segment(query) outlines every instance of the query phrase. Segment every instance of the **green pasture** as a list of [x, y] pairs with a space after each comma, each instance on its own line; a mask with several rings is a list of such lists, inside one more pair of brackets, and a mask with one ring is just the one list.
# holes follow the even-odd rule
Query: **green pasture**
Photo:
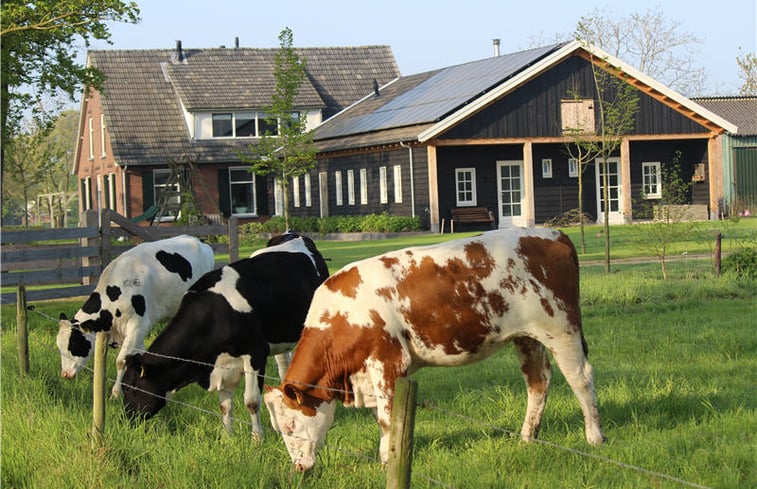
[[[617, 261], [609, 275], [592, 260], [601, 260], [601, 251], [587, 250], [582, 269], [582, 297], [584, 324], [607, 443], [597, 448], [586, 444], [579, 406], [556, 366], [540, 436], [545, 443], [522, 443], [517, 436], [525, 410], [525, 387], [511, 346], [483, 362], [467, 367], [422, 370], [416, 374], [421, 405], [416, 413], [413, 488], [682, 488], [686, 487], [757, 488], [757, 388], [757, 281], [713, 276], [707, 245], [696, 241], [680, 243], [679, 259], [670, 265], [668, 281], [661, 281], [657, 263], [623, 263], [620, 258], [643, 258], [631, 237], [618, 230]], [[2, 488], [195, 488], [385, 488], [385, 474], [377, 460], [378, 428], [369, 410], [340, 408], [314, 471], [305, 475], [294, 473], [283, 442], [270, 430], [260, 445], [251, 441], [240, 388], [235, 403], [236, 430], [230, 437], [222, 429], [216, 397], [193, 385], [179, 391], [155, 419], [134, 426], [125, 421], [120, 401], [108, 401], [104, 442], [99, 449], [90, 448], [92, 375], [85, 371], [71, 382], [59, 378], [60, 363], [55, 340], [59, 312], [74, 313], [82, 300], [37, 303], [29, 315], [31, 373], [21, 377], [17, 363], [15, 306], [2, 306], [2, 387]], [[317, 242], [333, 271], [348, 262], [412, 244], [425, 244], [451, 237], [426, 235], [369, 242]], [[730, 240], [754, 239], [757, 221], [743, 220], [724, 237], [724, 251], [741, 245]], [[108, 354], [108, 378], [115, 378], [114, 352]], [[683, 251], [704, 257], [683, 259]], [[276, 375], [271, 361], [267, 374]], [[576, 240], [573, 228], [566, 230]]]

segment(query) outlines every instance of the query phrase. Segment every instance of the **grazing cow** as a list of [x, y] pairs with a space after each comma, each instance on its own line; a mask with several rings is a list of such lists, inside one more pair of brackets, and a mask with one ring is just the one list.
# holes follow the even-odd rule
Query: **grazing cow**
[[245, 403], [252, 419], [252, 434], [255, 439], [262, 439], [263, 433], [259, 416], [260, 397], [268, 354], [277, 355], [280, 378], [284, 378], [290, 352], [300, 337], [306, 313], [315, 290], [328, 276], [328, 267], [310, 238], [288, 234], [281, 238], [290, 240], [259, 250], [249, 258], [238, 261], [206, 274], [187, 292], [175, 317], [155, 340], [146, 353], [128, 356], [124, 383], [124, 404], [129, 417], [150, 418], [165, 406], [167, 393], [196, 382], [207, 390], [218, 392], [225, 427], [231, 432], [233, 390], [239, 384], [243, 371], [245, 379]]
[[70, 321], [61, 313], [56, 341], [61, 354], [62, 378], [73, 378], [87, 362], [91, 354], [95, 333], [102, 331], [109, 332], [112, 345], [121, 347], [116, 359], [117, 377], [112, 393], [114, 397], [119, 397], [126, 356], [138, 348], [144, 349], [144, 339], [157, 322], [171, 317], [178, 309], [182, 297], [196, 279], [213, 269], [215, 259], [212, 248], [193, 236], [182, 235], [172, 238], [139, 244], [120, 255], [105, 268], [93, 293]]
[[385, 464], [388, 459], [390, 420], [395, 381], [425, 366], [463, 365], [486, 358], [512, 340], [527, 385], [528, 401], [522, 437], [527, 440], [536, 437], [546, 400], [552, 370], [544, 347], [550, 350], [578, 399], [583, 411], [588, 442], [595, 444], [604, 442], [593, 385], [593, 376], [582, 331], [579, 301], [579, 271], [576, 250], [568, 237], [554, 230], [512, 229], [487, 232], [481, 235], [430, 246], [404, 249], [347, 265], [328, 279], [314, 295], [301, 338], [285, 379], [279, 387], [267, 389], [265, 399], [274, 429], [281, 434], [297, 471], [310, 469], [333, 421], [337, 400], [348, 406], [373, 408], [381, 429], [380, 456]]

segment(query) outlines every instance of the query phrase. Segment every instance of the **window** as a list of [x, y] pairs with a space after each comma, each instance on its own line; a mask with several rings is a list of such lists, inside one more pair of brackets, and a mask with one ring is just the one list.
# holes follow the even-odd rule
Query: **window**
[[234, 114], [235, 124], [235, 137], [252, 137], [256, 135], [255, 128], [255, 112], [242, 112]]
[[311, 176], [308, 174], [304, 175], [305, 193], [305, 203], [306, 207], [312, 207], [312, 193]]
[[342, 171], [335, 171], [335, 178], [336, 206], [342, 206], [343, 204], [342, 178]]
[[267, 120], [268, 116], [264, 113], [258, 113], [258, 136], [269, 135], [278, 135], [278, 125], [277, 121], [273, 120]]
[[115, 174], [111, 173], [103, 176], [103, 195], [104, 207], [109, 209], [116, 210], [116, 189]]
[[542, 177], [545, 179], [551, 179], [552, 177], [552, 160], [550, 159], [542, 159]]
[[212, 133], [214, 138], [227, 137], [233, 137], [233, 126], [232, 121], [233, 117], [231, 113], [212, 114], [212, 123], [213, 131]]
[[360, 201], [361, 205], [368, 205], [368, 197], [367, 174], [367, 169], [363, 168], [360, 171]]
[[154, 193], [157, 203], [161, 202], [161, 197], [166, 193], [168, 197], [164, 214], [161, 218], [161, 222], [166, 221], [173, 221], [177, 218], [181, 203], [180, 193], [181, 189], [178, 182], [169, 184], [170, 170], [153, 170], [153, 181]]
[[293, 202], [294, 207], [298, 208], [301, 204], [300, 203], [300, 192], [299, 177], [293, 177], [292, 180]]
[[475, 206], [477, 202], [476, 191], [476, 181], [475, 168], [455, 168], [456, 200], [456, 204], [458, 207], [465, 206]]
[[579, 169], [578, 160], [574, 158], [570, 158], [569, 160], [568, 158], [568, 169], [569, 177], [576, 178], [578, 177]]
[[91, 117], [88, 119], [89, 149], [89, 158], [90, 160], [94, 158], [94, 137], [93, 120]]
[[642, 191], [644, 198], [654, 198], [658, 199], [661, 198], [661, 171], [660, 162], [642, 162]]
[[82, 199], [81, 204], [82, 210], [87, 210], [92, 209], [91, 190], [91, 177], [86, 177], [81, 180], [81, 187]]
[[106, 157], [106, 148], [105, 119], [104, 114], [101, 114], [100, 119], [101, 138], [100, 142], [101, 150], [101, 157]]
[[387, 167], [382, 165], [379, 169], [379, 183], [380, 203], [384, 204], [388, 203], [387, 175]]
[[355, 205], [355, 187], [354, 174], [354, 170], [348, 170], [347, 173], [348, 198], [348, 205]]
[[561, 113], [562, 129], [563, 133], [578, 133], [595, 134], [595, 125], [594, 102], [592, 99], [563, 99], [561, 102]]
[[229, 170], [229, 177], [231, 204], [231, 210], [233, 215], [245, 215], [256, 214], [255, 189], [255, 174], [251, 173], [247, 167], [231, 167]]
[[396, 165], [393, 167], [394, 187], [394, 203], [402, 203], [402, 184], [401, 165]]

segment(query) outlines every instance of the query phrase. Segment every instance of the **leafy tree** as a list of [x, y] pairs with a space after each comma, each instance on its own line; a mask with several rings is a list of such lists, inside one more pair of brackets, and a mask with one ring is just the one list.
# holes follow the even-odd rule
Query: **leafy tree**
[[2, 160], [4, 161], [8, 144], [21, 128], [25, 110], [31, 110], [37, 129], [53, 121], [42, 109], [46, 97], [64, 93], [73, 99], [83, 85], [102, 88], [103, 75], [96, 69], [79, 65], [76, 61], [77, 43], [83, 41], [86, 47], [94, 39], [109, 41], [110, 37], [107, 21], [139, 22], [139, 10], [135, 2], [116, 0], [3, 0], [0, 8], [2, 45], [0, 49], [0, 67], [2, 80], [0, 84], [0, 129], [2, 133]]
[[591, 19], [581, 19], [576, 36], [586, 47], [591, 63], [596, 100], [595, 100], [598, 118], [598, 132], [594, 135], [583, 133], [577, 133], [572, 141], [589, 155], [593, 155], [600, 162], [601, 186], [604, 208], [605, 272], [610, 273], [610, 233], [609, 222], [610, 204], [608, 166], [608, 160], [620, 147], [625, 136], [633, 129], [639, 104], [639, 95], [636, 89], [626, 81], [622, 72], [606, 60], [594, 57], [586, 43], [587, 35], [591, 33]]
[[736, 60], [740, 70], [739, 76], [744, 82], [740, 89], [740, 95], [757, 95], [757, 56], [753, 53], [743, 53], [736, 57]]
[[278, 180], [283, 189], [284, 207], [284, 215], [287, 228], [289, 227], [289, 183], [291, 178], [304, 175], [316, 165], [316, 153], [311, 132], [306, 130], [306, 114], [295, 112], [295, 102], [301, 85], [305, 78], [305, 60], [300, 59], [293, 45], [293, 34], [290, 28], [284, 28], [279, 35], [280, 49], [275, 58], [274, 74], [276, 85], [271, 104], [267, 111], [269, 126], [278, 128], [275, 134], [269, 132], [263, 135], [257, 145], [249, 146], [253, 156], [241, 155], [241, 159], [251, 165], [251, 171], [260, 175], [273, 174]]
[[[3, 202], [2, 219], [11, 221], [19, 217], [28, 228], [30, 214], [38, 216], [45, 214], [50, 216], [52, 226], [67, 225], [68, 209], [77, 196], [75, 189], [75, 181], [71, 179], [70, 168], [77, 131], [78, 111], [70, 110], [60, 115], [55, 121], [52, 127], [39, 127], [30, 122], [24, 131], [16, 135], [9, 143], [9, 148], [6, 148], [6, 170], [2, 174]], [[47, 195], [45, 199], [37, 201], [39, 195]]]

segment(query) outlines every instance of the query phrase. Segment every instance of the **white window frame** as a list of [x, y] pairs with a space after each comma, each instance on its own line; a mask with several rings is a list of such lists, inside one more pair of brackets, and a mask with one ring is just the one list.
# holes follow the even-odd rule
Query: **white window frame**
[[93, 118], [88, 118], [88, 119], [89, 149], [89, 159], [92, 160], [94, 159], [94, 135], [93, 122]]
[[347, 171], [347, 183], [348, 205], [355, 205], [355, 185], [354, 170], [351, 169]]
[[553, 172], [552, 159], [548, 158], [541, 159], [542, 169], [542, 178], [547, 179], [551, 179], [553, 176]]
[[107, 203], [109, 208], [113, 210], [117, 210], [116, 203], [117, 203], [116, 196], [116, 174], [112, 172], [108, 174], [109, 179], [108, 183], [109, 189], [109, 193], [108, 198], [109, 202]]
[[84, 188], [85, 201], [83, 203], [83, 210], [88, 210], [92, 209], [92, 205], [91, 182], [91, 176], [85, 177], [83, 182]]
[[104, 158], [107, 156], [106, 149], [106, 135], [105, 131], [106, 127], [105, 122], [105, 118], [104, 114], [100, 114], [100, 120], [101, 148], [101, 157]]
[[579, 168], [578, 160], [575, 158], [569, 158], [568, 161], [568, 176], [571, 178], [578, 178]]
[[360, 172], [360, 201], [361, 205], [368, 205], [368, 197], [367, 174], [367, 169], [361, 167]]
[[300, 192], [299, 177], [297, 176], [292, 178], [292, 183], [293, 205], [295, 208], [299, 208], [301, 205], [300, 196]]
[[312, 207], [312, 188], [311, 175], [309, 174], [304, 175], [305, 193], [305, 207]]
[[[661, 199], [662, 195], [662, 185], [661, 162], [642, 162], [642, 190], [645, 199]], [[656, 190], [655, 192], [647, 192], [650, 185], [647, 181], [647, 175], [654, 174]], [[651, 168], [651, 174], [649, 171]]]
[[382, 165], [379, 169], [379, 184], [380, 204], [387, 204], [388, 202], [387, 174], [387, 167]]
[[343, 191], [342, 172], [338, 170], [334, 172], [335, 182], [335, 197], [337, 206], [343, 206]]
[[[476, 169], [472, 167], [466, 167], [462, 168], [455, 168], [455, 189], [456, 207], [477, 206], [476, 181]], [[460, 177], [467, 174], [470, 174], [471, 194], [471, 199], [461, 199], [460, 187], [461, 179]], [[463, 192], [467, 193], [467, 190]], [[463, 181], [467, 181], [467, 179]]]
[[394, 189], [394, 203], [402, 203], [403, 199], [402, 186], [402, 178], [401, 165], [394, 165], [393, 169]]

